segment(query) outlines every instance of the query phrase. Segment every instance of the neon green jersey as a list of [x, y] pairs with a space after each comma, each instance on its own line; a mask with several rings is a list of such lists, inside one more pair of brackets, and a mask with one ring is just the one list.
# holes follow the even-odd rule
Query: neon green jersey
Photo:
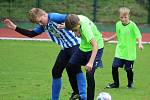
[[98, 30], [95, 24], [86, 17], [81, 15], [78, 15], [78, 16], [80, 20], [80, 26], [81, 24], [80, 30], [81, 38], [81, 42], [79, 47], [81, 51], [87, 52], [88, 51], [92, 51], [92, 47], [91, 43], [90, 43], [92, 39], [95, 39], [97, 42], [99, 49], [104, 47], [104, 45], [102, 35]]
[[136, 40], [137, 38], [141, 38], [142, 37], [140, 32], [137, 26], [134, 22], [130, 21], [128, 25], [124, 26], [121, 21], [118, 21], [116, 24], [116, 30], [117, 38], [118, 42], [116, 48], [115, 57], [128, 60], [135, 60], [136, 58]]

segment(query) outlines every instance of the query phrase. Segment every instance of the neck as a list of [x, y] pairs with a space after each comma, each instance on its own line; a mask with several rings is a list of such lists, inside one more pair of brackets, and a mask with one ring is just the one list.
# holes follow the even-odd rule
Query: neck
[[127, 23], [121, 23], [125, 26], [127, 25], [131, 22], [129, 20]]

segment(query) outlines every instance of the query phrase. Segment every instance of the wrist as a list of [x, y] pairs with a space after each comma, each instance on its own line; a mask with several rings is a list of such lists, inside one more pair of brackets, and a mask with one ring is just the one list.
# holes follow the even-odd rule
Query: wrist
[[15, 26], [11, 29], [16, 30], [16, 27], [18, 26], [14, 25]]

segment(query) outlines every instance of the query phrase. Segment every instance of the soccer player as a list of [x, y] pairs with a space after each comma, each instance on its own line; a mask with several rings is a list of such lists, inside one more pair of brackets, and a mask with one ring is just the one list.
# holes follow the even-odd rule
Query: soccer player
[[[62, 83], [61, 79], [63, 71], [65, 68], [66, 66], [67, 74], [68, 74], [70, 83], [74, 92], [73, 94], [77, 94], [78, 94], [78, 89], [77, 84], [81, 84], [82, 85], [79, 90], [79, 94], [81, 100], [86, 100], [86, 80], [80, 68], [81, 67], [77, 65], [76, 67], [79, 68], [75, 74], [72, 73], [67, 65], [68, 65], [68, 63], [73, 54], [78, 50], [80, 42], [80, 38], [74, 36], [76, 35], [72, 32], [66, 29], [59, 29], [57, 28], [57, 24], [65, 23], [64, 22], [67, 15], [66, 14], [52, 13], [47, 13], [43, 10], [38, 8], [33, 8], [28, 12], [28, 16], [29, 20], [33, 23], [36, 23], [37, 25], [33, 30], [29, 30], [21, 28], [15, 25], [11, 20], [7, 19], [4, 20], [4, 24], [5, 23], [7, 27], [20, 33], [24, 35], [29, 37], [33, 37], [43, 33], [45, 30], [48, 34], [50, 39], [61, 47], [61, 50], [58, 55], [55, 63], [52, 70], [52, 78], [53, 76], [52, 83], [52, 100], [57, 100], [59, 99], [59, 95], [61, 88]], [[74, 95], [69, 99], [71, 100], [75, 99], [74, 96]], [[77, 77], [78, 81], [76, 79]]]
[[87, 100], [94, 100], [95, 86], [95, 82], [94, 75], [96, 68], [100, 67], [102, 66], [102, 62], [101, 60], [103, 52], [104, 45], [102, 35], [99, 31], [94, 23], [85, 16], [81, 15], [69, 14], [66, 19], [65, 23], [65, 27], [68, 29], [73, 30], [71, 31], [75, 32], [76, 36], [81, 38], [81, 43], [79, 47], [79, 50], [74, 54], [69, 62], [71, 68], [75, 70], [77, 65], [80, 67], [81, 65], [86, 66], [86, 71], [87, 85]]
[[128, 88], [132, 88], [133, 86], [133, 74], [134, 74], [132, 69], [133, 69], [134, 60], [136, 59], [136, 39], [138, 42], [138, 47], [139, 49], [143, 49], [142, 42], [142, 37], [140, 32], [137, 26], [134, 22], [129, 19], [130, 15], [129, 16], [130, 10], [130, 9], [125, 7], [121, 7], [119, 10], [120, 16], [120, 22], [119, 20], [116, 24], [116, 34], [115, 34], [108, 38], [103, 39], [106, 41], [107, 41], [111, 40], [117, 36], [118, 43], [117, 44], [116, 48], [115, 55], [112, 66], [112, 75], [114, 83], [108, 85], [106, 88], [118, 88], [120, 84], [119, 83], [119, 76], [118, 69], [119, 67], [124, 68], [127, 74], [128, 83], [127, 86]]

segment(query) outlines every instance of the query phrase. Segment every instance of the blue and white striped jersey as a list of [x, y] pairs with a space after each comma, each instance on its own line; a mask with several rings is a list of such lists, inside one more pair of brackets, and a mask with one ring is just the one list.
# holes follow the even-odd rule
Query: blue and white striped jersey
[[34, 31], [38, 33], [45, 32], [43, 31], [47, 32], [52, 41], [56, 43], [61, 46], [62, 49], [73, 47], [73, 46], [81, 44], [80, 43], [80, 38], [76, 37], [74, 33], [73, 32], [68, 30], [69, 29], [60, 29], [62, 30], [57, 29], [57, 24], [65, 23], [64, 22], [67, 15], [65, 14], [53, 13], [49, 13], [48, 16], [48, 23], [46, 27], [45, 25], [43, 29], [43, 26], [38, 25], [38, 26], [34, 28]]

